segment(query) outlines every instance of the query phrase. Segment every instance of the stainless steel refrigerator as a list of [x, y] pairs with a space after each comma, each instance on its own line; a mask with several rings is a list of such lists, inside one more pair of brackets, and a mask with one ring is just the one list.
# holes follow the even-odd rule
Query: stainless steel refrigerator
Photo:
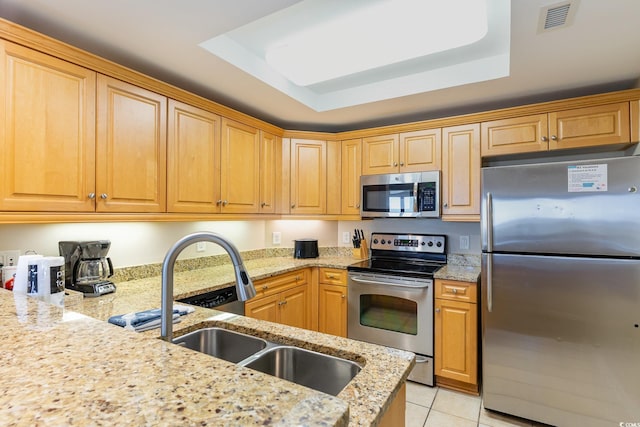
[[601, 426], [640, 425], [640, 157], [630, 157], [510, 166], [487, 167], [482, 169], [482, 354], [484, 407], [490, 409], [558, 426]]

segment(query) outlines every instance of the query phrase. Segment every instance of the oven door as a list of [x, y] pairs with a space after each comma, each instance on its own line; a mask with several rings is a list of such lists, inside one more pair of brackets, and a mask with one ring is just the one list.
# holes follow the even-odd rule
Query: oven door
[[348, 287], [348, 337], [354, 339], [409, 351], [427, 356], [433, 356], [433, 279], [423, 279], [371, 273], [349, 272]]

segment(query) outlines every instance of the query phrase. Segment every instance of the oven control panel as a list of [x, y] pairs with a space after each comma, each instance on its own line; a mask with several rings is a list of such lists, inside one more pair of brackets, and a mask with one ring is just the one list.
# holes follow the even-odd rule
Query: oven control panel
[[411, 252], [432, 253], [443, 254], [446, 250], [446, 235], [403, 234], [377, 233], [372, 233], [371, 240], [371, 249], [376, 250], [387, 250], [402, 252]]

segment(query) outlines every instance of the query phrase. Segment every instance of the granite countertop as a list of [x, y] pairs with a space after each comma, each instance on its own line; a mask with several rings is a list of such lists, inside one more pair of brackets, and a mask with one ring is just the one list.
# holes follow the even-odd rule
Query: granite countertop
[[[64, 309], [0, 289], [0, 338], [12, 344], [4, 355], [7, 362], [0, 369], [0, 383], [7, 392], [0, 397], [0, 417], [10, 425], [62, 424], [67, 425], [86, 425], [89, 413], [92, 424], [128, 423], [138, 425], [178, 424], [189, 425], [212, 423], [226, 425], [376, 425], [395, 397], [415, 362], [412, 353], [199, 307], [174, 325], [174, 337], [203, 327], [218, 326], [356, 361], [364, 368], [336, 397], [328, 395], [159, 340], [159, 328], [141, 333], [130, 332], [105, 322], [110, 316], [160, 307], [161, 281], [159, 276], [117, 282], [117, 292], [96, 298], [77, 298], [67, 295]], [[174, 273], [174, 297], [178, 299], [229, 286], [235, 281], [231, 264], [225, 264]], [[358, 260], [347, 256], [322, 256], [315, 259], [294, 259], [290, 257], [261, 258], [244, 261], [250, 276], [257, 280], [307, 267], [345, 268]], [[438, 271], [437, 278], [472, 281], [478, 280], [479, 266], [449, 265]]]

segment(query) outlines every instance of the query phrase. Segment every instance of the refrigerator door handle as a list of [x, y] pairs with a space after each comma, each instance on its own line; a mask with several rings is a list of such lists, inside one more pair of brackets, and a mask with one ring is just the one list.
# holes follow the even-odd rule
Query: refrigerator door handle
[[493, 215], [492, 200], [492, 196], [491, 192], [486, 192], [486, 214], [485, 216], [486, 220], [485, 225], [486, 229], [487, 245], [487, 252], [493, 252]]
[[492, 312], [492, 272], [493, 256], [492, 252], [487, 254], [486, 273], [486, 278], [487, 300], [487, 310], [489, 313]]

